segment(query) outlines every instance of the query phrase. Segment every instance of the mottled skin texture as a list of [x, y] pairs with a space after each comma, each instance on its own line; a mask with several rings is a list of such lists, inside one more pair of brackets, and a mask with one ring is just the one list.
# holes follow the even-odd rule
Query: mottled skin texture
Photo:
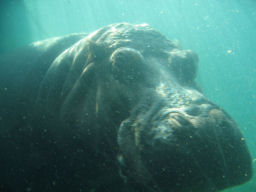
[[233, 120], [224, 111], [204, 97], [195, 82], [198, 59], [196, 54], [189, 50], [185, 50], [146, 25], [132, 25], [124, 23], [106, 26], [91, 34], [78, 34], [35, 43], [8, 57], [1, 57], [0, 78], [0, 189], [8, 191], [68, 191], [72, 192], [85, 191], [124, 191], [203, 192], [212, 192], [243, 183], [249, 180], [252, 174], [251, 159], [244, 139]]

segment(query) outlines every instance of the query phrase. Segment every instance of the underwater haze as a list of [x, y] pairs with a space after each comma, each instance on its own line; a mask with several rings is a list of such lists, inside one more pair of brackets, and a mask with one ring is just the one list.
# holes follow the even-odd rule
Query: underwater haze
[[17, 48], [32, 42], [52, 37], [81, 32], [91, 32], [99, 28], [113, 23], [124, 22], [135, 24], [147, 23], [155, 29], [159, 31], [169, 39], [177, 41], [182, 45], [184, 49], [190, 49], [196, 52], [199, 57], [199, 68], [197, 81], [206, 97], [223, 108], [235, 119], [241, 131], [245, 137], [253, 159], [254, 175], [252, 180], [245, 184], [224, 191], [227, 192], [256, 192], [256, 178], [255, 174], [256, 162], [256, 50], [256, 0], [73, 0], [9, 0], [7, 1], [1, 1], [0, 14], [1, 18], [0, 25], [0, 53], [9, 52]]

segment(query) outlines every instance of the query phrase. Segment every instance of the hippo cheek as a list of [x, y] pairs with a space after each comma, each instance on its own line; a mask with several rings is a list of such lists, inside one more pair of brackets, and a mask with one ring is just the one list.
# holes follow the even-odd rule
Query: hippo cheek
[[[172, 189], [175, 191], [217, 191], [229, 186], [235, 185], [239, 182], [248, 180], [252, 175], [249, 161], [250, 156], [243, 138], [241, 134], [232, 119], [226, 115], [226, 113], [215, 107], [208, 105], [208, 108], [202, 107], [195, 108], [195, 106], [182, 109], [178, 112], [165, 113], [157, 120], [151, 123], [152, 127], [140, 133], [140, 139], [139, 144], [141, 159], [149, 174], [156, 183], [165, 191]], [[200, 185], [193, 185], [196, 183]]]

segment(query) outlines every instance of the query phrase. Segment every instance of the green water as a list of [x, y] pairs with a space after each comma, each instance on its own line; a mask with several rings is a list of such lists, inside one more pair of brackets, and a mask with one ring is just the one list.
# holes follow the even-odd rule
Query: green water
[[[116, 22], [147, 23], [162, 33], [170, 39], [178, 40], [185, 49], [191, 49], [198, 53], [200, 59], [198, 75], [197, 81], [208, 98], [222, 107], [235, 119], [246, 139], [252, 155], [253, 159], [256, 159], [256, 56], [256, 0], [72, 0], [34, 0], [12, 1], [11, 0], [1, 4], [1, 11], [0, 16], [5, 19], [1, 21], [1, 51], [10, 50], [30, 42], [50, 37], [63, 35], [75, 32], [91, 32], [100, 27]], [[225, 191], [240, 192], [256, 192], [256, 176], [252, 180], [244, 185], [233, 188]], [[254, 161], [254, 168], [256, 168], [256, 161]]]

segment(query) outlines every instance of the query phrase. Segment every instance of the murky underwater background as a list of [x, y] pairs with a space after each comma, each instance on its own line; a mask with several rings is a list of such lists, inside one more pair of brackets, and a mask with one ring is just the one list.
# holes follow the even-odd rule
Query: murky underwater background
[[[121, 22], [140, 23], [147, 23], [172, 40], [178, 40], [185, 49], [191, 49], [196, 52], [199, 56], [200, 61], [197, 81], [208, 98], [222, 107], [235, 119], [246, 139], [253, 158], [254, 170], [256, 169], [256, 46], [256, 0], [72, 0], [2, 0], [0, 3], [0, 53], [11, 51], [16, 48], [34, 41], [56, 36], [59, 36], [75, 32], [91, 32], [100, 27], [113, 23]], [[252, 180], [244, 185], [225, 190], [225, 192], [256, 192], [256, 175]]]

